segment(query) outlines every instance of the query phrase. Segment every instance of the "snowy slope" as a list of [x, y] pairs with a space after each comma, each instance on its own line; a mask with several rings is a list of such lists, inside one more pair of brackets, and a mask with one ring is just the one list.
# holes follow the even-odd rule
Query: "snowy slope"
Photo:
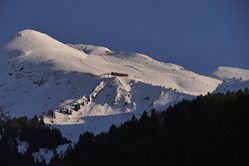
[[105, 47], [99, 46], [88, 45], [80, 44], [74, 44], [76, 45], [71, 44], [67, 44], [67, 45], [76, 49], [80, 51], [82, 51], [87, 54], [92, 55], [102, 55], [107, 53], [112, 52], [111, 50]]
[[[111, 124], [119, 124], [129, 118], [134, 114], [139, 117], [145, 109], [148, 111], [154, 108], [162, 110], [184, 99], [192, 99], [197, 95], [204, 94], [215, 91], [218, 86], [222, 81], [217, 79], [197, 74], [187, 70], [180, 66], [174, 64], [159, 62], [143, 54], [124, 52], [114, 52], [107, 48], [103, 47], [87, 45], [66, 45], [52, 38], [45, 34], [32, 30], [24, 30], [19, 33], [0, 47], [0, 105], [1, 109], [9, 113], [10, 116], [25, 116], [32, 117], [36, 115], [45, 117], [45, 122], [60, 128], [64, 135], [71, 139], [76, 141], [80, 133], [87, 130], [97, 133], [101, 131], [105, 131], [109, 128]], [[125, 73], [129, 77], [122, 77], [111, 74], [113, 72]], [[75, 112], [75, 105], [80, 104], [79, 110]]]
[[[8, 56], [5, 56], [5, 63], [1, 68], [6, 71], [6, 62], [10, 63], [12, 61], [20, 66], [26, 64], [30, 68], [36, 65], [36, 69], [40, 71], [48, 70], [63, 71], [69, 72], [74, 71], [79, 72], [90, 73], [96, 76], [111, 73], [112, 71], [121, 72], [129, 74], [129, 78], [139, 81], [154, 85], [163, 86], [169, 88], [176, 89], [181, 92], [195, 95], [206, 94], [206, 93], [214, 90], [220, 82], [217, 80], [204, 76], [202, 76], [186, 70], [182, 67], [177, 65], [159, 62], [145, 55], [133, 53], [125, 53], [127, 52], [116, 53], [110, 52], [108, 49], [91, 46], [86, 46], [81, 52], [59, 42], [44, 34], [31, 30], [25, 30], [18, 33], [16, 37], [15, 37], [4, 45], [2, 50], [7, 51]], [[84, 53], [84, 49], [91, 53], [91, 56]], [[104, 53], [101, 57], [99, 54], [104, 51]], [[37, 64], [42, 67], [37, 69]], [[45, 64], [49, 67], [43, 67]], [[93, 55], [92, 53], [96, 53], [97, 55]], [[79, 45], [74, 46], [79, 48]]]
[[211, 76], [214, 78], [216, 78], [222, 80], [223, 82], [218, 88], [215, 92], [221, 92], [223, 93], [229, 90], [230, 91], [236, 91], [240, 89], [242, 89], [249, 88], [249, 70], [246, 70], [237, 68], [221, 66], [216, 70], [215, 70]]
[[[180, 92], [192, 95], [206, 94], [215, 90], [217, 86], [221, 81], [197, 74], [187, 70], [180, 66], [174, 64], [159, 62], [153, 59], [148, 56], [142, 54], [126, 52], [119, 52], [115, 53], [106, 48], [92, 48], [93, 50], [89, 49], [89, 46], [86, 46], [88, 52], [95, 52], [95, 49], [97, 49], [97, 56], [92, 54], [88, 59], [88, 64], [91, 63], [96, 66], [94, 63], [96, 59], [109, 63], [108, 68], [105, 66], [98, 66], [98, 70], [103, 71], [102, 75], [114, 71], [129, 74], [129, 78], [135, 80], [149, 84], [168, 88], [175, 89]], [[77, 45], [73, 47], [85, 52], [84, 46], [79, 47]]]
[[[25, 30], [20, 32], [14, 37], [9, 41], [2, 46], [1, 47], [1, 57], [5, 60], [1, 64], [0, 72], [6, 70], [13, 66], [15, 67], [17, 66], [26, 67], [22, 65], [28, 65], [27, 69], [33, 68], [33, 67], [37, 70], [44, 72], [53, 70], [72, 71], [79, 71], [84, 69], [83, 66], [78, 63], [74, 63], [75, 61], [79, 61], [79, 59], [83, 59], [87, 57], [87, 55], [64, 44], [44, 34], [31, 30]], [[68, 63], [69, 61], [73, 63], [70, 66]]]

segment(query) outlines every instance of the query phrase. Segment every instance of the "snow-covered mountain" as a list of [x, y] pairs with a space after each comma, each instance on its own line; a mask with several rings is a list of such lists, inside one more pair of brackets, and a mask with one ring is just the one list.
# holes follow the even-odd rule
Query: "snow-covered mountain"
[[[52, 38], [45, 34], [32, 30], [24, 30], [19, 33], [0, 47], [0, 108], [11, 116], [25, 116], [32, 117], [36, 115], [45, 117], [45, 122], [58, 127], [66, 137], [73, 140], [77, 140], [79, 134], [87, 130], [96, 133], [107, 130], [111, 124], [119, 124], [129, 118], [134, 114], [139, 117], [143, 111], [154, 109], [162, 110], [184, 99], [191, 99], [198, 95], [203, 95], [221, 89], [223, 80], [226, 83], [237, 84], [236, 81], [231, 82], [226, 80], [248, 81], [249, 77], [248, 71], [239, 69], [227, 68], [221, 67], [210, 77], [197, 74], [187, 70], [180, 66], [174, 64], [159, 62], [143, 54], [124, 52], [114, 52], [107, 48], [103, 47], [79, 44], [75, 45], [70, 44], [66, 45]], [[235, 75], [239, 76], [231, 76], [236, 78], [230, 79], [230, 74]], [[244, 73], [242, 76], [237, 70]]]
[[215, 92], [219, 92], [224, 93], [228, 91], [236, 91], [240, 89], [242, 89], [249, 88], [249, 70], [246, 70], [237, 68], [221, 66], [216, 70], [215, 70], [213, 74], [210, 75], [214, 78], [216, 78], [222, 80], [223, 82], [217, 89]]

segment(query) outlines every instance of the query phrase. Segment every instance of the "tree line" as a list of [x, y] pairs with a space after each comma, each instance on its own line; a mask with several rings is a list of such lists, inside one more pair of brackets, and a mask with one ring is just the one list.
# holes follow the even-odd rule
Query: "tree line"
[[129, 165], [142, 165], [146, 166], [161, 165], [177, 166], [188, 165], [216, 166], [221, 165], [249, 165], [249, 91], [247, 88], [245, 91], [231, 92], [224, 94], [209, 94], [205, 96], [200, 96], [192, 101], [185, 100], [172, 107], [169, 107], [166, 111], [160, 112], [153, 110], [149, 113], [144, 112], [139, 120], [134, 117], [117, 127], [113, 125], [107, 133], [102, 133], [95, 136], [88, 132], [81, 135], [74, 149], [68, 150], [62, 162], [63, 165]]

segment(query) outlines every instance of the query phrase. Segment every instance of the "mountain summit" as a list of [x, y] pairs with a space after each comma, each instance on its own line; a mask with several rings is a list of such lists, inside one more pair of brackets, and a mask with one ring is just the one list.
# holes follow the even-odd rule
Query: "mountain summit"
[[118, 124], [128, 118], [133, 114], [140, 116], [143, 111], [155, 108], [161, 110], [184, 99], [191, 99], [198, 95], [203, 95], [214, 92], [224, 80], [221, 80], [220, 74], [212, 77], [205, 76], [189, 71], [178, 65], [167, 63], [159, 62], [144, 54], [125, 52], [114, 52], [107, 48], [103, 47], [79, 44], [75, 45], [62, 43], [45, 34], [32, 30], [25, 30], [20, 32], [0, 47], [0, 108], [11, 116], [26, 116], [31, 117], [36, 115], [45, 117], [45, 123], [58, 125], [64, 135], [71, 139], [77, 139], [79, 133], [88, 130], [96, 133], [108, 129], [111, 124]]
[[[45, 34], [32, 30], [23, 30], [14, 37], [4, 44], [0, 49], [5, 52], [2, 56], [5, 60], [4, 68], [6, 69], [6, 62], [11, 63], [15, 66], [18, 64], [24, 68], [27, 64], [35, 68], [37, 68], [33, 65], [43, 65], [48, 66], [47, 71], [51, 70], [51, 69], [55, 70], [72, 71], [79, 71], [83, 69], [79, 64], [69, 65], [68, 62], [72, 62], [77, 61], [81, 58], [84, 59], [87, 55], [64, 44], [56, 40]], [[42, 67], [38, 69], [45, 71], [46, 69]]]

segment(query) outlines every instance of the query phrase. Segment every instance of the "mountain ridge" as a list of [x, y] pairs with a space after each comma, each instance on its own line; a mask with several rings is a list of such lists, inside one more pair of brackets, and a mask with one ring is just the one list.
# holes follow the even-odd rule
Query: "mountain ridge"
[[[79, 44], [75, 45], [62, 43], [45, 34], [32, 30], [26, 30], [16, 33], [18, 34], [0, 47], [0, 53], [1, 59], [0, 66], [0, 99], [1, 97], [0, 106], [4, 111], [9, 112], [10, 116], [26, 116], [31, 117], [35, 115], [43, 116], [46, 123], [58, 127], [66, 137], [72, 140], [76, 140], [79, 134], [88, 130], [95, 133], [107, 130], [113, 123], [117, 125], [131, 117], [134, 114], [139, 117], [144, 110], [148, 111], [152, 109], [164, 110], [169, 106], [185, 99], [192, 99], [199, 95], [215, 92], [220, 90], [224, 83], [228, 83], [226, 79], [217, 79], [223, 72], [226, 68], [222, 68], [210, 77], [197, 74], [193, 72], [189, 71], [178, 65], [170, 63], [159, 62], [146, 55], [142, 54], [125, 52], [114, 52], [109, 49], [104, 47]], [[245, 70], [244, 75], [245, 80], [239, 81], [243, 84], [236, 84], [239, 80], [235, 77], [236, 82], [228, 82], [235, 88], [246, 87], [249, 76], [249, 72]], [[75, 111], [75, 104], [80, 104], [79, 110]], [[125, 74], [125, 77], [112, 74], [117, 73]]]

